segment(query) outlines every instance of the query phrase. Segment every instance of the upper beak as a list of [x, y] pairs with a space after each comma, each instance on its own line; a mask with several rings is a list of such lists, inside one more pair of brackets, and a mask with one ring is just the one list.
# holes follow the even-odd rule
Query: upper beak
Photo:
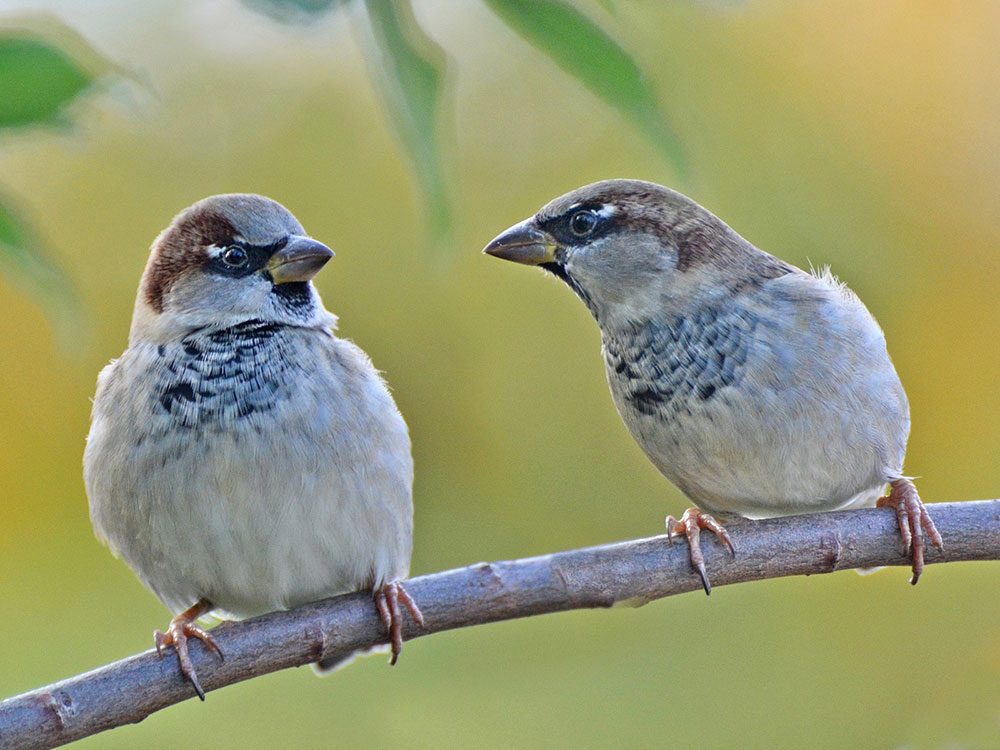
[[530, 265], [539, 265], [551, 262], [555, 259], [555, 253], [558, 245], [552, 236], [538, 228], [533, 219], [528, 219], [510, 228], [498, 236], [482, 250], [486, 254], [514, 262]]
[[273, 254], [268, 262], [267, 267], [274, 284], [309, 281], [334, 255], [333, 251], [323, 244], [309, 237], [292, 235], [285, 246]]

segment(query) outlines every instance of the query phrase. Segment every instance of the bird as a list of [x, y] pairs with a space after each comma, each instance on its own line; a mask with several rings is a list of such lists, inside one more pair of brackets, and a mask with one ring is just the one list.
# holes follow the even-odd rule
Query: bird
[[[154, 241], [137, 292], [126, 350], [99, 373], [83, 463], [90, 515], [95, 533], [174, 614], [166, 630], [153, 633], [158, 653], [174, 646], [181, 672], [202, 701], [206, 697], [190, 658], [188, 642], [193, 637], [224, 658], [215, 638], [196, 622], [210, 612], [222, 618], [241, 619], [348, 592], [371, 589], [395, 662], [402, 647], [402, 605], [417, 624], [423, 625], [421, 610], [400, 582], [408, 575], [413, 536], [413, 463], [407, 426], [379, 372], [359, 346], [335, 335], [337, 317], [326, 310], [311, 280], [334, 255], [328, 246], [310, 237], [290, 211], [275, 201], [257, 194], [225, 194], [205, 198], [179, 213]], [[345, 659], [334, 658], [316, 663], [317, 671], [332, 669]]]
[[549, 202], [531, 217], [507, 229], [483, 248], [486, 255], [541, 268], [565, 282], [585, 304], [600, 328], [604, 366], [614, 404], [627, 429], [655, 467], [693, 503], [680, 518], [666, 517], [667, 539], [687, 538], [691, 562], [707, 595], [712, 590], [700, 544], [701, 528], [712, 532], [733, 556], [737, 552], [721, 519], [755, 519], [885, 505], [894, 509], [904, 554], [911, 558], [911, 584], [918, 582], [924, 566], [925, 536], [941, 550], [944, 544], [911, 479], [902, 473], [910, 424], [908, 399], [889, 355], [882, 329], [860, 299], [826, 269], [807, 272], [755, 247], [715, 215], [681, 193], [652, 182], [614, 178], [583, 186]]

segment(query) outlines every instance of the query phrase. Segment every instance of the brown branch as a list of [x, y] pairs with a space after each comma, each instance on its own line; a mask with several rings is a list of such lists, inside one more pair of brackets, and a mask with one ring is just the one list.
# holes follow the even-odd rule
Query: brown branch
[[[406, 586], [422, 608], [427, 626], [421, 630], [408, 621], [403, 632], [407, 639], [451, 629], [569, 609], [603, 607], [627, 600], [642, 602], [701, 588], [690, 567], [685, 543], [668, 546], [663, 536], [519, 560], [477, 565], [411, 579]], [[138, 722], [154, 712], [195, 695], [191, 687], [180, 677], [174, 657], [159, 659], [152, 650], [0, 702], [0, 748], [50, 748], [127, 723]], [[714, 540], [705, 539], [706, 562], [715, 586], [782, 576], [823, 573], [849, 568], [909, 564], [901, 553], [893, 511], [885, 509], [838, 512], [729, 525], [739, 555], [732, 560]], [[196, 642], [191, 654], [206, 691], [275, 671], [385, 642], [370, 596], [360, 592], [241, 622], [224, 623], [212, 631], [227, 656], [223, 664]], [[1000, 559], [1000, 500], [931, 505], [931, 514], [945, 541], [945, 551], [928, 550], [927, 563]]]

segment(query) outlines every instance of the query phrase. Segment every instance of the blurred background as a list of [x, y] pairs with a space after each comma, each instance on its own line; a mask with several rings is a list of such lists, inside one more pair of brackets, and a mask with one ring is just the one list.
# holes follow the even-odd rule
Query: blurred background
[[[929, 502], [998, 496], [1000, 325], [1000, 6], [991, 2], [816, 0], [809, 2], [476, 1], [344, 2], [325, 0], [0, 2], [0, 696], [9, 696], [148, 648], [169, 614], [92, 536], [80, 467], [96, 373], [125, 347], [135, 289], [152, 240], [176, 212], [207, 194], [258, 191], [285, 203], [312, 233], [338, 251], [317, 284], [341, 326], [383, 369], [412, 431], [417, 469], [414, 574], [661, 533], [664, 514], [684, 510], [684, 499], [647, 462], [614, 412], [602, 372], [597, 328], [569, 290], [538, 272], [482, 257], [479, 249], [498, 232], [572, 187], [606, 177], [640, 177], [677, 187], [719, 215], [755, 244], [797, 264], [830, 264], [877, 315], [911, 400], [913, 424], [907, 467]], [[1000, 748], [1000, 565], [935, 565], [913, 589], [903, 569], [771, 581], [684, 595], [636, 609], [568, 613], [438, 635], [411, 643], [397, 668], [369, 658], [321, 682], [307, 669], [287, 671], [222, 690], [80, 743], [90, 748], [449, 747], [626, 747]]]

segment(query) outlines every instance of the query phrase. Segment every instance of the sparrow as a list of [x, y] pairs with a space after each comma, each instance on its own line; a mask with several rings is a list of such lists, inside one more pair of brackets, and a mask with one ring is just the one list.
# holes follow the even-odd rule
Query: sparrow
[[[309, 236], [287, 208], [259, 194], [228, 194], [205, 198], [181, 212], [155, 240], [138, 289], [127, 349], [99, 373], [83, 464], [94, 532], [174, 614], [166, 631], [153, 634], [158, 653], [173, 645], [183, 674], [203, 701], [205, 696], [189, 656], [188, 640], [196, 637], [222, 658], [217, 642], [196, 621], [209, 613], [240, 619], [344, 593], [371, 589], [396, 662], [401, 648], [401, 602], [415, 622], [423, 624], [419, 608], [399, 581], [407, 576], [411, 553], [413, 463], [407, 426], [378, 371], [360, 347], [334, 335], [337, 318], [326, 310], [311, 280], [334, 254], [327, 246]], [[344, 660], [336, 659], [316, 665], [321, 672]]]
[[912, 584], [923, 571], [925, 535], [940, 549], [942, 540], [903, 465], [910, 424], [907, 397], [888, 354], [882, 329], [858, 297], [827, 270], [809, 273], [756, 248], [717, 217], [681, 193], [639, 180], [608, 180], [585, 186], [551, 201], [530, 218], [507, 229], [484, 248], [486, 254], [522, 264], [538, 266], [565, 282], [586, 305], [600, 328], [605, 369], [613, 401], [625, 425], [652, 463], [694, 504], [678, 519], [666, 517], [668, 540], [683, 535], [688, 541], [691, 561], [707, 594], [711, 589], [700, 545], [700, 529], [708, 529], [735, 555], [728, 532], [715, 516], [756, 519], [878, 505], [895, 508], [904, 553], [912, 558]]

